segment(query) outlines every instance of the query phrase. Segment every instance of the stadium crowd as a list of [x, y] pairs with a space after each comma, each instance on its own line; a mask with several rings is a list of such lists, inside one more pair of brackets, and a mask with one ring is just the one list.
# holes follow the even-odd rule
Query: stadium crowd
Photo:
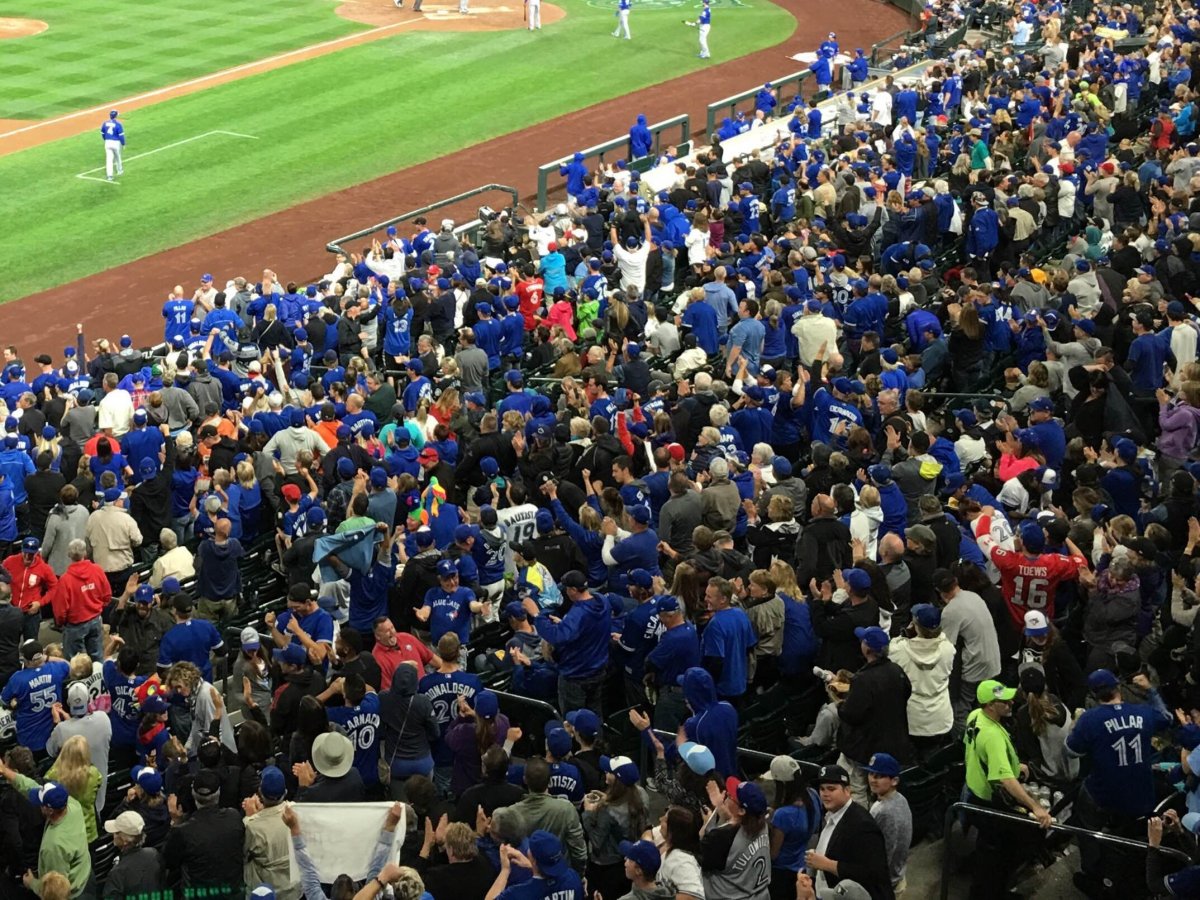
[[[1200, 176], [1198, 22], [1189, 6], [988, 5], [1009, 36], [1005, 47], [955, 47], [921, 74], [867, 94], [861, 52], [840, 71], [835, 34], [821, 45], [813, 80], [836, 104], [780, 107], [770, 84], [656, 195], [629, 164], [591, 170], [580, 155], [564, 167], [569, 201], [545, 214], [496, 213], [471, 237], [423, 220], [345, 255], [315, 284], [284, 283], [273, 271], [171, 291], [160, 348], [80, 339], [59, 358], [4, 349], [0, 462], [0, 684], [17, 739], [0, 764], [3, 897], [192, 896], [584, 900], [751, 900], [902, 896], [910, 845], [926, 828], [905, 797], [910, 777], [958, 771], [965, 802], [1005, 815], [972, 817], [971, 897], [1008, 897], [1018, 862], [1045, 853], [1054, 819], [1200, 857], [1200, 494]], [[306, 850], [305, 804], [389, 803], [368, 880], [323, 877]], [[1200, 896], [1200, 870], [1151, 851], [1126, 860], [1084, 834], [1075, 884], [1086, 896]], [[790, 136], [764, 151], [732, 158], [721, 142], [774, 118], [788, 122]], [[929, 37], [980, 11], [934, 2], [925, 14]], [[780, 729], [768, 767], [743, 754], [767, 719]], [[631, 130], [631, 157], [652, 153], [642, 120]]]

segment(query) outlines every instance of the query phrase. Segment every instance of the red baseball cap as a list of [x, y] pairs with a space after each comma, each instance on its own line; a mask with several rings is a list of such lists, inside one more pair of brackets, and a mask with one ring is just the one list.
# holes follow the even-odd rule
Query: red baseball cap
[[292, 484], [285, 484], [281, 489], [282, 497], [291, 504], [299, 501], [301, 494], [299, 486]]
[[678, 443], [672, 443], [667, 446], [667, 448], [672, 459], [678, 462], [683, 460], [685, 457], [685, 451], [682, 445]]
[[419, 457], [419, 462], [438, 462], [440, 458], [437, 450], [433, 448], [427, 447], [420, 452]]

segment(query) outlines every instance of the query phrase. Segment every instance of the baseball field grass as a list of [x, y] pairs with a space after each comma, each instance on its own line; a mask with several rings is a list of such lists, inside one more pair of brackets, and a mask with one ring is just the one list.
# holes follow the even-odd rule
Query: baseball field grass
[[5, 0], [0, 5], [0, 15], [42, 20], [50, 26], [43, 34], [0, 43], [0, 119], [42, 119], [124, 97], [368, 28], [334, 15], [336, 0], [206, 0], [202, 3], [107, 0], [97, 3], [50, 3], [45, 0]]
[[[104, 182], [102, 145], [98, 133], [82, 134], [0, 157], [0, 184], [20, 186], [0, 193], [0, 219], [10, 226], [0, 246], [0, 302], [8, 301], [173, 247], [311, 199], [680, 75], [707, 64], [696, 58], [695, 32], [679, 24], [692, 5], [641, 11], [634, 19], [634, 42], [612, 39], [613, 12], [578, 0], [561, 0], [567, 18], [541, 32], [411, 32], [355, 47], [140, 109], [126, 118], [125, 174], [117, 185]], [[723, 11], [711, 41], [715, 55], [728, 60], [781, 42], [792, 33], [793, 16], [765, 0]], [[460, 189], [490, 180], [487, 171], [463, 172]], [[531, 172], [547, 155], [531, 145], [528, 160]], [[314, 222], [314, 241], [328, 236]], [[116, 92], [132, 89], [127, 81]]]

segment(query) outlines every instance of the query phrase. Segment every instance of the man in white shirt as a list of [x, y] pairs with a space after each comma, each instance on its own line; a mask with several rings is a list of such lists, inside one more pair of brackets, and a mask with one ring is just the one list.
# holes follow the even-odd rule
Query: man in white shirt
[[646, 263], [651, 247], [652, 236], [649, 222], [645, 214], [639, 215], [644, 227], [644, 239], [640, 241], [634, 236], [629, 236], [622, 247], [615, 225], [610, 229], [613, 251], [622, 275], [621, 284], [622, 288], [627, 289], [636, 287], [640, 293], [644, 289]]
[[793, 323], [792, 332], [799, 342], [799, 352], [801, 363], [806, 367], [812, 365], [822, 345], [826, 346], [827, 353], [835, 349], [837, 342], [837, 325], [833, 319], [823, 314], [821, 303], [816, 300], [806, 301], [804, 314]]
[[134, 411], [131, 393], [118, 388], [119, 380], [116, 373], [105, 373], [102, 383], [104, 395], [98, 406], [97, 428], [114, 438], [120, 439], [130, 430]]
[[816, 846], [806, 852], [805, 861], [818, 896], [834, 896], [831, 889], [851, 881], [861, 886], [873, 897], [893, 896], [884, 836], [875, 820], [864, 806], [852, 801], [848, 773], [838, 765], [822, 767], [816, 779], [824, 815]]
[[886, 129], [892, 126], [893, 96], [885, 90], [879, 90], [874, 93], [871, 104], [871, 122]]
[[214, 300], [217, 292], [214, 286], [213, 276], [207, 273], [202, 275], [200, 284], [194, 293], [193, 301], [200, 306], [206, 311], [211, 311], [214, 307]]

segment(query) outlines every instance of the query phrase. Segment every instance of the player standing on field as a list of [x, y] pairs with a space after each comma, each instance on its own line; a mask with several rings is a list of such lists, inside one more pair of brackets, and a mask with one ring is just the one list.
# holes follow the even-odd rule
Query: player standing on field
[[125, 137], [123, 125], [117, 120], [119, 113], [116, 109], [109, 112], [109, 120], [103, 123], [100, 130], [104, 144], [106, 176], [108, 181], [113, 181], [115, 166], [115, 175], [123, 175], [123, 166], [121, 156], [122, 149], [125, 144]]
[[1004, 599], [1017, 626], [1023, 629], [1025, 613], [1032, 610], [1043, 612], [1049, 621], [1054, 619], [1054, 601], [1058, 585], [1062, 581], [1077, 579], [1081, 571], [1087, 571], [1087, 561], [1078, 548], [1068, 538], [1066, 545], [1071, 555], [1065, 556], [1055, 553], [1044, 553], [1045, 534], [1040, 525], [1033, 521], [1022, 522], [1018, 532], [1022, 547], [1021, 552], [1006, 550], [998, 546], [991, 532], [991, 520], [994, 510], [990, 507], [984, 507], [983, 512], [974, 520], [973, 527], [979, 548], [997, 567], [1001, 575], [1001, 588]]
[[708, 44], [708, 36], [711, 25], [711, 13], [710, 0], [703, 0], [703, 7], [695, 24], [698, 30], [699, 47], [700, 51], [698, 55], [700, 59], [706, 59], [710, 58], [710, 54]]
[[617, 28], [613, 33], [613, 37], [621, 37], [623, 32], [624, 39], [631, 39], [629, 24], [629, 17], [631, 6], [631, 0], [619, 0], [618, 9], [616, 13], [618, 20]]
[[525, 0], [526, 6], [526, 18], [529, 30], [541, 30], [540, 9], [540, 0]]

